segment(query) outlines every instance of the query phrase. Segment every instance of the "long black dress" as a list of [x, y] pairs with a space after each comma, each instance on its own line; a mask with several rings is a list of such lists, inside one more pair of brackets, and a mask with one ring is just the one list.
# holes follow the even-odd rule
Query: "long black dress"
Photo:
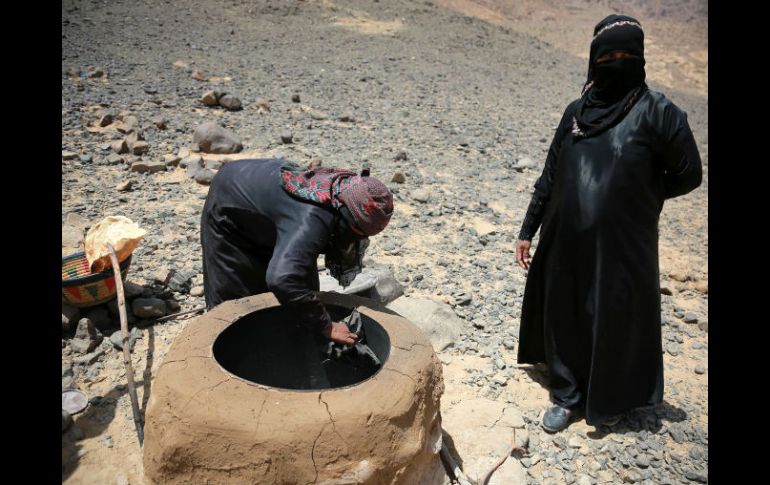
[[332, 320], [315, 292], [320, 288], [316, 260], [328, 247], [337, 218], [336, 210], [296, 199], [283, 190], [280, 181], [280, 169], [287, 161], [275, 159], [235, 161], [222, 167], [212, 181], [201, 218], [201, 241], [203, 252], [204, 289], [207, 307], [211, 308], [224, 301], [271, 291], [283, 305], [295, 312], [300, 320], [313, 330], [319, 331]]
[[556, 404], [572, 409], [584, 405], [587, 424], [593, 425], [637, 407], [660, 404], [663, 394], [663, 378], [658, 251], [658, 219], [665, 200], [688, 193], [701, 184], [701, 160], [685, 114], [661, 93], [647, 90], [619, 123], [595, 137], [577, 138], [572, 134], [572, 117], [577, 101], [568, 105], [550, 148], [543, 172], [537, 184], [519, 239], [531, 240], [542, 220], [541, 236], [529, 270], [522, 310], [518, 356], [519, 363], [547, 362], [550, 373], [552, 398]]

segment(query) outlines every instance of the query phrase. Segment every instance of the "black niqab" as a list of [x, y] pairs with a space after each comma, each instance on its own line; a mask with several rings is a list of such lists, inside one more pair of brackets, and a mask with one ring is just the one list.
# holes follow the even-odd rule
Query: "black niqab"
[[[644, 36], [639, 22], [631, 17], [616, 15], [611, 15], [599, 22], [594, 30], [594, 38], [591, 45], [587, 80], [573, 120], [572, 133], [578, 137], [592, 137], [617, 124], [626, 114], [647, 88], [643, 47]], [[634, 58], [617, 58], [598, 63], [597, 60], [603, 56], [618, 51], [630, 54]]]

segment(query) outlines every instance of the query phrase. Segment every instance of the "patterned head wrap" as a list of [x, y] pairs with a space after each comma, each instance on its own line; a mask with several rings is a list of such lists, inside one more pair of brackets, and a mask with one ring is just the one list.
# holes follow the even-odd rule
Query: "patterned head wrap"
[[319, 168], [308, 170], [290, 162], [281, 168], [281, 179], [284, 190], [296, 197], [340, 210], [343, 206], [347, 208], [355, 223], [356, 228], [368, 236], [372, 236], [382, 231], [388, 224], [393, 212], [393, 200], [391, 192], [380, 180], [369, 176], [370, 172], [368, 168], [362, 170], [360, 174], [347, 169], [329, 168]]

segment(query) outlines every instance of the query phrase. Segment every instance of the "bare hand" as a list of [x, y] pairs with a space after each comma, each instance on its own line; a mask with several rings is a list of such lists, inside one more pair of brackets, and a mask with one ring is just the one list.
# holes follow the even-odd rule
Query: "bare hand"
[[358, 337], [355, 333], [350, 332], [346, 324], [337, 322], [333, 322], [325, 327], [323, 331], [324, 336], [336, 343], [346, 345], [352, 345], [357, 341]]
[[528, 270], [530, 265], [531, 260], [530, 251], [531, 245], [531, 241], [525, 240], [517, 240], [515, 244], [516, 257], [516, 261], [519, 267], [523, 269]]

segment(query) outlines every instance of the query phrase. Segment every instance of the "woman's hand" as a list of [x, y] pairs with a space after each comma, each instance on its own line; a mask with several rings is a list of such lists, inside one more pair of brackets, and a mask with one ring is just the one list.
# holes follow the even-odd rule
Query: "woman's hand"
[[355, 333], [350, 332], [348, 327], [345, 323], [333, 322], [326, 326], [322, 332], [325, 337], [337, 343], [345, 345], [352, 345], [357, 341], [358, 337]]
[[530, 251], [531, 245], [531, 241], [525, 240], [517, 240], [515, 244], [516, 257], [516, 261], [519, 267], [528, 271], [531, 260]]

